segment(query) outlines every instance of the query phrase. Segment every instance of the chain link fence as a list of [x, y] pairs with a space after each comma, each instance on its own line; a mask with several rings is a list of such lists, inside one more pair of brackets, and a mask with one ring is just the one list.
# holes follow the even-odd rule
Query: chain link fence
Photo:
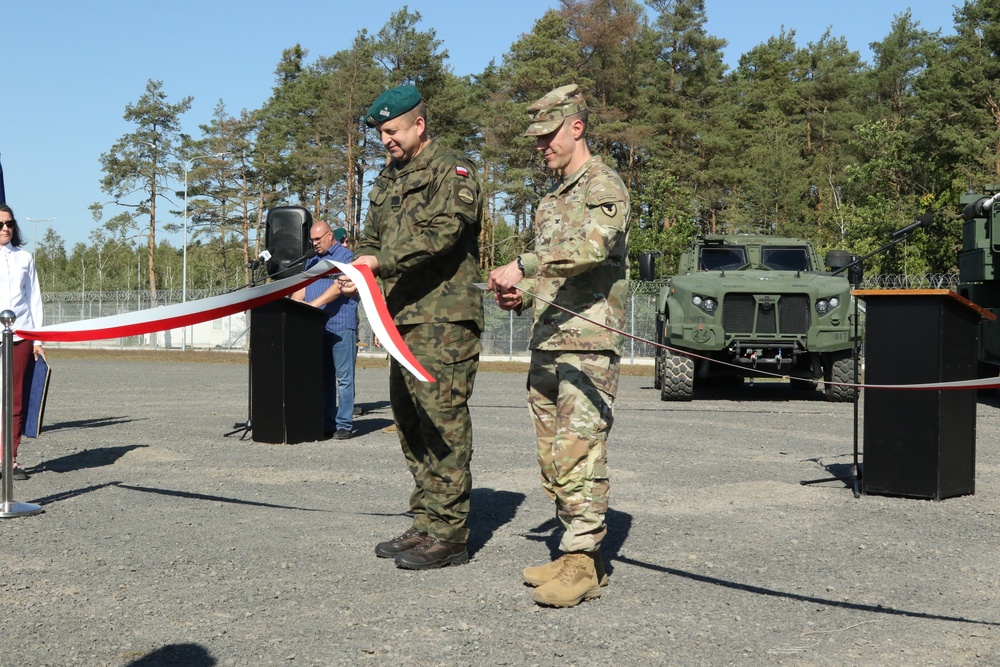
[[[66, 343], [49, 345], [57, 347], [201, 349], [245, 351], [248, 345], [248, 320], [245, 312], [193, 326], [146, 335], [70, 344]], [[180, 290], [158, 292], [155, 305], [149, 292], [135, 291], [43, 293], [45, 324], [49, 325], [122, 314], [181, 302], [183, 294]], [[527, 358], [531, 326], [530, 314], [519, 315], [499, 309], [491, 294], [484, 292], [485, 329], [482, 339], [484, 357], [510, 360]], [[655, 336], [656, 304], [659, 291], [667, 282], [630, 281], [628, 289], [624, 330], [634, 336], [648, 340]], [[925, 275], [873, 275], [865, 277], [862, 289], [955, 289], [958, 283], [957, 274], [929, 274]], [[652, 344], [626, 338], [623, 354], [625, 363], [650, 363], [655, 352]], [[359, 308], [359, 340], [363, 353], [375, 350], [374, 335], [363, 313]], [[222, 294], [223, 290], [188, 290], [187, 299], [192, 301]]]

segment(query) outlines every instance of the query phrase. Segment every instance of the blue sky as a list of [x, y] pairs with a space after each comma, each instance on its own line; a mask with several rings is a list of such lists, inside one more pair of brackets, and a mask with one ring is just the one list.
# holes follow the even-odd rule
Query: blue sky
[[[100, 190], [100, 157], [121, 136], [134, 130], [121, 119], [126, 105], [142, 96], [147, 79], [161, 80], [171, 103], [193, 95], [193, 109], [183, 116], [184, 131], [197, 136], [221, 98], [231, 114], [260, 107], [272, 92], [274, 70], [283, 49], [299, 43], [315, 57], [347, 48], [360, 28], [375, 33], [403, 4], [422, 15], [421, 29], [434, 29], [450, 57], [448, 62], [458, 75], [480, 73], [493, 58], [499, 63], [509, 48], [549, 7], [559, 7], [559, 0], [507, 0], [496, 3], [477, 3], [466, 0], [412, 0], [408, 2], [347, 2], [340, 0], [231, 1], [227, 0], [0, 0], [0, 83], [0, 160], [3, 166], [8, 204], [15, 210], [32, 248], [30, 219], [53, 221], [36, 223], [39, 238], [49, 226], [62, 235], [68, 251], [96, 227], [86, 207], [109, 199]], [[887, 36], [894, 16], [908, 9], [923, 28], [953, 34], [953, 3], [949, 0], [842, 0], [830, 3], [795, 0], [706, 0], [709, 33], [727, 40], [726, 61], [734, 67], [740, 55], [783, 29], [795, 31], [799, 46], [818, 40], [828, 27], [869, 61], [869, 44]]]

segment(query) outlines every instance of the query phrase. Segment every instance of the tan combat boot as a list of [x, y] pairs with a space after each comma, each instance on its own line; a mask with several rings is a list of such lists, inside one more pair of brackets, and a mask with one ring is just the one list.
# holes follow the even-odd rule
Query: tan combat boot
[[[542, 585], [550, 581], [556, 577], [561, 569], [563, 560], [567, 554], [563, 555], [551, 562], [538, 566], [532, 566], [523, 569], [522, 574], [524, 582], [532, 586], [537, 587]], [[600, 551], [594, 553], [595, 556], [594, 561], [596, 573], [601, 587], [607, 586], [609, 582], [609, 577], [606, 571]]]
[[582, 601], [600, 597], [601, 591], [596, 572], [595, 559], [597, 553], [577, 552], [565, 554], [562, 559], [562, 566], [555, 578], [535, 589], [534, 599], [537, 604], [559, 607], [569, 607], [576, 606]]

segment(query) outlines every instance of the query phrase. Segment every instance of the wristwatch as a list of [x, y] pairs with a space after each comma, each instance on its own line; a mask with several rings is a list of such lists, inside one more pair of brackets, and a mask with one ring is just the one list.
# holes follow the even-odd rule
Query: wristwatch
[[522, 275], [526, 275], [524, 266], [523, 261], [521, 256], [517, 256], [516, 260], [516, 264], [517, 268], [521, 271]]

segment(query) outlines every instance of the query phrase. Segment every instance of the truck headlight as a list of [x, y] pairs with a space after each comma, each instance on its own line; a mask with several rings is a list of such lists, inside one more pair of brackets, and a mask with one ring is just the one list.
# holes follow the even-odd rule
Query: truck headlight
[[840, 304], [839, 297], [834, 296], [832, 297], [822, 298], [817, 300], [815, 306], [817, 313], [823, 315], [837, 308]]
[[710, 315], [714, 314], [714, 313], [717, 308], [717, 301], [711, 297], [703, 297], [699, 295], [693, 295], [692, 300], [693, 304], [704, 312]]

